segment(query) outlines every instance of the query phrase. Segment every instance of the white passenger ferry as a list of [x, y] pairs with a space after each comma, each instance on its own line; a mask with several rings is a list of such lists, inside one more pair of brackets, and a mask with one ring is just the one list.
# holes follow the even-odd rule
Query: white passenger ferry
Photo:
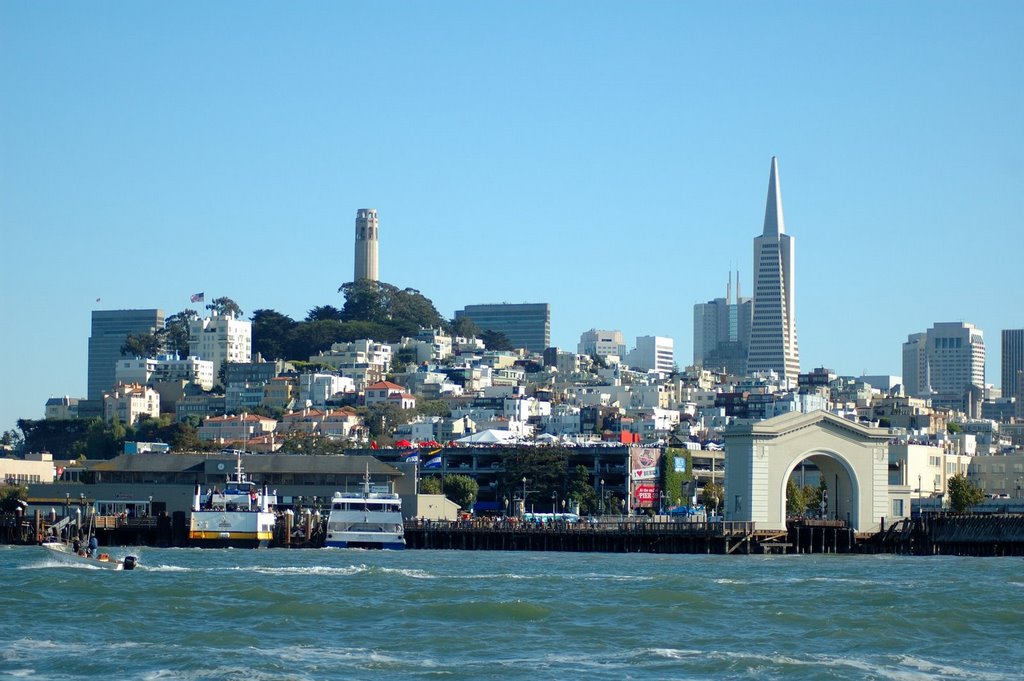
[[364, 481], [362, 493], [335, 493], [333, 497], [327, 527], [325, 546], [340, 548], [368, 548], [405, 549], [404, 528], [400, 498], [397, 494], [382, 492], [371, 492], [368, 469]]
[[198, 483], [195, 489], [189, 531], [189, 544], [196, 547], [213, 548], [233, 547], [242, 548], [264, 548], [274, 539], [275, 515], [272, 509], [276, 501], [276, 495], [269, 495], [265, 485], [262, 489], [244, 475], [240, 454], [237, 454], [234, 475], [228, 475], [223, 491], [218, 487], [208, 490], [204, 495]]

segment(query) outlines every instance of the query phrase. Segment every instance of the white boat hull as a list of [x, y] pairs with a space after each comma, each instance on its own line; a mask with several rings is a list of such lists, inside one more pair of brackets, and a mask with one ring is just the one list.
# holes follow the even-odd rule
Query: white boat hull
[[202, 510], [192, 512], [190, 521], [189, 542], [191, 546], [207, 548], [224, 547], [247, 548], [262, 548], [268, 546], [273, 539], [274, 528], [276, 519], [274, 513], [259, 511], [236, 511]]
[[127, 556], [123, 559], [115, 559], [105, 552], [98, 552], [93, 556], [87, 556], [84, 552], [75, 553], [67, 544], [55, 543], [43, 543], [42, 546], [48, 550], [50, 554], [59, 560], [68, 564], [84, 565], [98, 569], [115, 570], [133, 570], [137, 564], [137, 558], [133, 556]]

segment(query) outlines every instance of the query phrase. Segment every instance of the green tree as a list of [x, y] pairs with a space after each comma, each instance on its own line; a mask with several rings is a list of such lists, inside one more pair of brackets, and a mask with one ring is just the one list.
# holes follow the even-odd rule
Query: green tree
[[805, 485], [801, 490], [806, 510], [813, 513], [819, 510], [822, 497], [822, 490], [819, 486]]
[[233, 314], [237, 318], [241, 318], [243, 314], [242, 310], [235, 301], [228, 297], [220, 297], [213, 300], [206, 308], [212, 311], [216, 314], [221, 315]]
[[445, 496], [456, 504], [462, 509], [467, 511], [471, 510], [476, 501], [479, 490], [479, 486], [475, 479], [465, 475], [448, 475], [443, 479], [444, 492]]
[[452, 319], [450, 323], [451, 332], [453, 336], [467, 338], [473, 338], [479, 336], [480, 330], [470, 317], [466, 316], [460, 316]]
[[175, 354], [179, 357], [189, 357], [189, 346], [191, 323], [199, 317], [198, 312], [193, 309], [186, 309], [167, 318], [163, 332], [164, 347], [167, 351]]
[[790, 478], [787, 483], [786, 493], [787, 511], [790, 515], [801, 515], [805, 513], [807, 508], [807, 502], [804, 494], [804, 490], [800, 488], [794, 479]]
[[361, 407], [356, 410], [363, 418], [370, 435], [378, 440], [382, 437], [390, 438], [396, 427], [407, 422], [407, 416], [405, 412], [395, 405], [388, 403], [379, 403], [366, 407]]
[[396, 342], [403, 336], [413, 335], [420, 327], [435, 328], [444, 328], [446, 324], [444, 319], [437, 311], [432, 302], [416, 290], [411, 288], [401, 289], [391, 284], [363, 279], [356, 282], [345, 283], [339, 289], [346, 299], [342, 312], [343, 321], [371, 322], [384, 326], [390, 333], [385, 337], [373, 337], [377, 340]]
[[515, 449], [511, 454], [505, 457], [503, 464], [504, 472], [498, 479], [499, 495], [511, 499], [522, 495], [523, 484], [522, 479], [527, 478], [528, 501], [527, 509], [531, 501], [537, 508], [543, 508], [552, 497], [552, 492], [557, 492], [559, 498], [565, 498], [568, 460], [569, 454], [568, 450], [561, 447], [531, 448], [531, 447]]
[[952, 434], [956, 434], [961, 432], [961, 427], [959, 423], [953, 422], [947, 422], [946, 427], [947, 433]]
[[442, 494], [441, 479], [437, 476], [422, 477], [419, 483], [419, 493], [424, 494]]
[[349, 444], [341, 440], [333, 440], [322, 435], [306, 433], [301, 431], [292, 431], [284, 436], [281, 449], [283, 452], [318, 456], [325, 456], [332, 455], [337, 456], [344, 455]]
[[716, 514], [724, 503], [725, 497], [725, 491], [722, 484], [709, 482], [705, 484], [701, 494], [701, 502], [710, 513]]
[[20, 453], [23, 451], [24, 443], [24, 437], [13, 429], [5, 431], [0, 436], [0, 445], [16, 453]]
[[432, 400], [425, 399], [418, 400], [415, 412], [420, 415], [427, 416], [449, 417], [451, 413], [449, 403], [444, 400]]
[[18, 419], [17, 426], [23, 435], [24, 451], [35, 452], [50, 452], [56, 458], [74, 458], [86, 451], [85, 442], [93, 422], [100, 422], [100, 420], [76, 419], [65, 420], [49, 419], [32, 420], [28, 419]]
[[28, 490], [26, 486], [22, 485], [7, 485], [0, 487], [0, 512], [7, 513], [14, 513], [21, 505], [18, 501], [26, 502], [28, 495]]
[[116, 417], [109, 425], [97, 418], [89, 422], [88, 430], [84, 444], [84, 453], [88, 459], [107, 459], [114, 458], [122, 452], [127, 431]]
[[321, 306], [316, 306], [308, 311], [305, 321], [309, 322], [329, 320], [342, 321], [343, 317], [342, 311], [335, 307], [330, 305], [323, 305]]
[[496, 351], [505, 351], [514, 349], [511, 342], [503, 332], [491, 330], [484, 330], [478, 336], [484, 343], [486, 349]]
[[287, 352], [290, 358], [305, 360], [321, 352], [329, 350], [334, 343], [343, 342], [347, 338], [344, 323], [337, 320], [326, 319], [295, 324], [288, 335]]
[[296, 356], [288, 354], [289, 337], [296, 324], [294, 320], [287, 316], [271, 309], [257, 309], [251, 317], [252, 327], [252, 350], [267, 360], [271, 360], [295, 358], [308, 358], [308, 354], [304, 356]]
[[567, 498], [578, 505], [580, 513], [586, 515], [596, 514], [599, 510], [598, 495], [591, 482], [591, 472], [586, 466], [577, 464], [570, 479], [567, 490]]
[[958, 473], [947, 479], [947, 490], [951, 510], [957, 513], [963, 513], [984, 500], [984, 492], [962, 473]]
[[128, 334], [120, 350], [121, 356], [128, 356], [138, 358], [149, 358], [154, 357], [160, 354], [163, 348], [163, 340], [159, 334]]

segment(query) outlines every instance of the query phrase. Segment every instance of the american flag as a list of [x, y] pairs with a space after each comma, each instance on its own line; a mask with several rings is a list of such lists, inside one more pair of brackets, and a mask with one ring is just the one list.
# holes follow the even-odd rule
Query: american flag
[[191, 303], [204, 302], [204, 292], [200, 292], [191, 295], [190, 300]]

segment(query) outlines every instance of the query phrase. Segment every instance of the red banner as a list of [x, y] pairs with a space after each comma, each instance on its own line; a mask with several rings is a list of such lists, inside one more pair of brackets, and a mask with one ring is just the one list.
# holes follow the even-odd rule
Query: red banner
[[654, 485], [641, 484], [636, 486], [634, 490], [634, 495], [639, 505], [653, 505], [656, 501], [658, 497], [658, 487]]

